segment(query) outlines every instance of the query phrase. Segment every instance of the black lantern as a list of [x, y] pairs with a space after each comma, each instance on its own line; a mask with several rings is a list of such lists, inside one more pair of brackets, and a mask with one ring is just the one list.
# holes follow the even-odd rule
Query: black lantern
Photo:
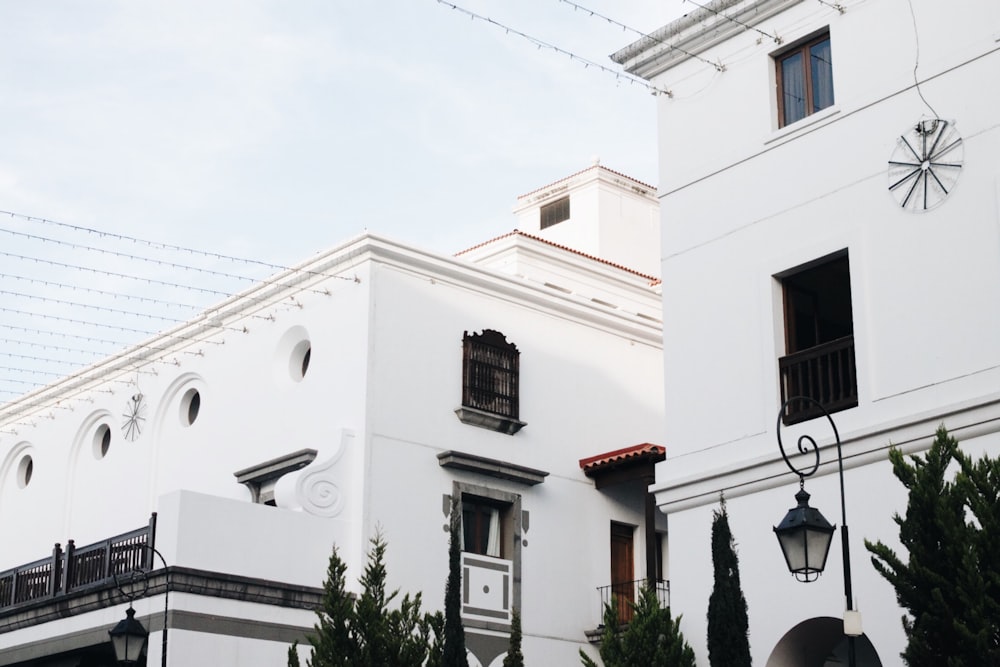
[[778, 526], [773, 528], [790, 571], [799, 581], [806, 582], [815, 581], [824, 569], [835, 528], [823, 516], [819, 510], [808, 505], [809, 494], [802, 487], [795, 497], [798, 503], [796, 507], [790, 509]]
[[127, 665], [132, 664], [137, 664], [145, 649], [148, 633], [142, 624], [134, 618], [135, 612], [131, 605], [126, 612], [126, 618], [121, 620], [114, 628], [108, 631], [113, 645], [118, 663]]

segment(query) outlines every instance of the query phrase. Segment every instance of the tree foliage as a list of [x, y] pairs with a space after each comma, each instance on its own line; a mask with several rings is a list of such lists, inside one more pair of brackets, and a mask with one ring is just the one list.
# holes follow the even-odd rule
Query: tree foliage
[[524, 667], [524, 658], [521, 649], [522, 632], [521, 629], [521, 622], [519, 610], [515, 608], [512, 612], [511, 630], [508, 650], [501, 667]]
[[[384, 562], [387, 545], [379, 534], [372, 538], [366, 566], [360, 579], [361, 593], [356, 598], [346, 591], [345, 580], [346, 567], [335, 546], [329, 561], [321, 607], [317, 611], [318, 621], [309, 639], [313, 649], [312, 656], [307, 661], [308, 667], [381, 667], [388, 665], [403, 667], [420, 667], [424, 665], [441, 665], [439, 645], [443, 620], [440, 614], [421, 614], [421, 593], [403, 595], [397, 608], [389, 608], [398, 595], [398, 590], [386, 593], [386, 570]], [[288, 667], [299, 667], [297, 648], [294, 644], [288, 651]]]
[[[905, 516], [892, 516], [899, 529], [900, 540], [909, 558], [905, 561], [881, 541], [864, 541], [876, 570], [895, 588], [898, 604], [909, 612], [901, 619], [908, 642], [901, 656], [909, 667], [941, 666], [960, 667], [1000, 663], [1000, 507], [1000, 460], [986, 457], [974, 462], [960, 451], [957, 443], [942, 426], [938, 429], [934, 443], [924, 456], [912, 455], [909, 462], [898, 449], [889, 450], [894, 474], [909, 491]], [[949, 480], [949, 466], [957, 467], [957, 473]]]
[[464, 630], [461, 619], [461, 541], [460, 537], [461, 517], [458, 494], [452, 498], [449, 527], [449, 570], [445, 592], [445, 603], [442, 660], [443, 667], [468, 667]]
[[707, 631], [707, 640], [710, 666], [715, 667], [749, 667], [751, 663], [748, 635], [748, 615], [747, 604], [741, 588], [738, 557], [730, 527], [724, 498], [719, 509], [713, 515], [711, 545], [714, 574], [714, 587], [709, 599]]
[[[618, 603], [616, 598], [604, 606], [604, 626], [599, 653], [604, 667], [695, 667], [694, 652], [684, 639], [679, 626], [681, 617], [672, 618], [669, 607], [661, 609], [655, 588], [651, 586], [644, 586], [636, 603], [632, 604], [633, 614], [631, 622], [622, 628], [618, 615]], [[597, 667], [596, 663], [581, 650], [580, 655], [582, 664], [588, 667]]]

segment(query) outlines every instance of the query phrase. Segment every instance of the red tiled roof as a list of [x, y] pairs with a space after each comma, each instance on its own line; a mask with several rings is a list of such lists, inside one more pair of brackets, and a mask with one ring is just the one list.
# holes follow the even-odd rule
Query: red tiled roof
[[665, 455], [665, 447], [649, 443], [645, 443], [620, 449], [579, 460], [579, 465], [584, 472], [592, 471], [605, 466], [643, 458], [657, 458]]
[[650, 185], [625, 174], [608, 168], [598, 163], [553, 182], [524, 194], [516, 196], [518, 200], [523, 199], [532, 195], [550, 188], [560, 183], [595, 169], [599, 169], [629, 180], [653, 191], [656, 190], [655, 186]]
[[622, 265], [574, 249], [564, 245], [558, 244], [543, 238], [516, 229], [512, 231], [493, 238], [456, 253], [456, 257], [488, 245], [499, 240], [513, 236], [519, 236], [543, 243], [548, 245], [604, 264], [627, 272], [650, 281], [650, 285], [654, 286], [660, 283], [660, 279], [655, 276], [648, 275]]

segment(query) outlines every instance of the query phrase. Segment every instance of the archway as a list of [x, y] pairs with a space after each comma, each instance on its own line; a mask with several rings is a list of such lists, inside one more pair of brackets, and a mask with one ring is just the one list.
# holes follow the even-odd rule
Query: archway
[[[843, 619], [827, 617], [818, 617], [801, 622], [785, 634], [777, 644], [769, 656], [766, 667], [839, 667], [847, 664], [847, 639], [843, 633]], [[867, 636], [863, 635], [855, 639], [857, 667], [883, 667], [880, 659], [874, 647]]]

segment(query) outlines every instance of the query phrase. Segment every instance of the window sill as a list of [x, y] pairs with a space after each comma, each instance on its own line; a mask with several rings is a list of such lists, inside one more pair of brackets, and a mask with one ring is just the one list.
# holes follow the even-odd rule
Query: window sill
[[772, 132], [769, 138], [764, 141], [764, 145], [768, 145], [772, 143], [781, 141], [792, 135], [798, 134], [807, 129], [819, 123], [824, 123], [840, 113], [840, 109], [836, 104], [816, 112], [783, 127], [777, 129]]
[[519, 420], [465, 406], [456, 409], [455, 413], [462, 423], [512, 435], [528, 424]]

